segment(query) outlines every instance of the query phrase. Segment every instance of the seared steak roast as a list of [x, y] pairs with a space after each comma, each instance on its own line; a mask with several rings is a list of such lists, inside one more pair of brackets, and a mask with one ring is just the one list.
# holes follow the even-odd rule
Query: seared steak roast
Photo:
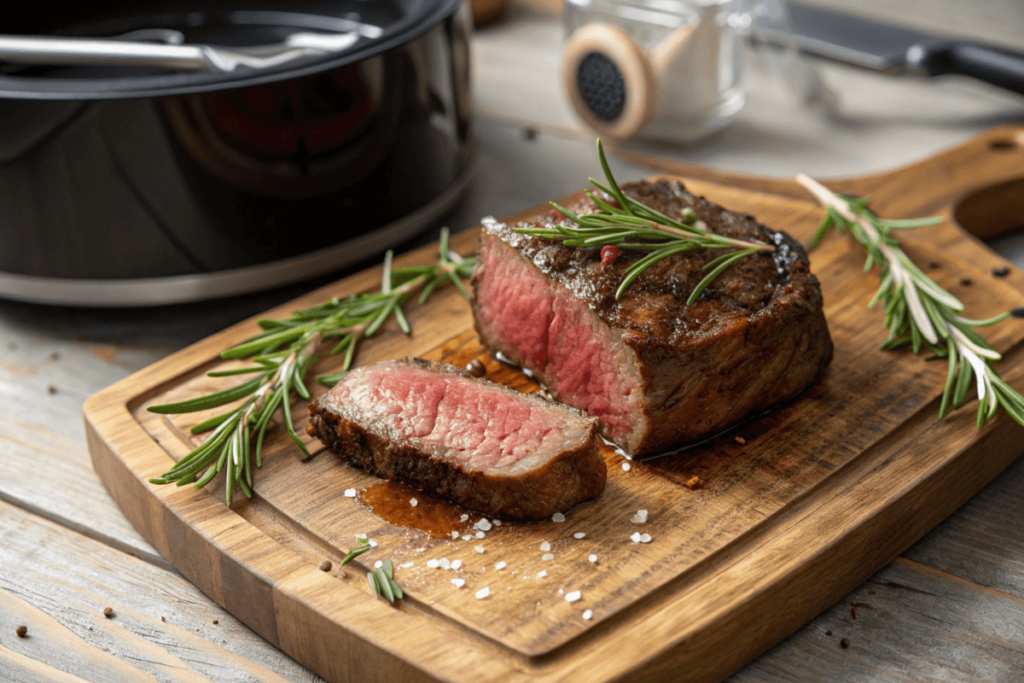
[[[684, 302], [705, 274], [701, 267], [724, 252], [715, 249], [673, 255], [649, 268], [616, 301], [615, 292], [628, 266], [647, 252], [624, 250], [613, 262], [602, 266], [600, 249], [569, 248], [556, 241], [513, 233], [513, 227], [486, 218], [473, 279], [473, 312], [478, 335], [486, 346], [535, 373], [555, 397], [600, 419], [603, 434], [631, 454], [649, 453], [712, 434], [746, 417], [794, 397], [811, 384], [832, 359], [832, 345], [823, 312], [820, 289], [803, 248], [789, 236], [760, 225], [750, 216], [731, 212], [690, 193], [677, 181], [625, 185], [625, 193], [675, 219], [688, 207], [716, 234], [775, 245], [775, 250], [755, 253], [733, 264], [688, 307]], [[579, 214], [597, 210], [588, 200], [572, 208]], [[535, 223], [548, 228], [554, 219], [545, 215]]]
[[487, 514], [517, 519], [543, 519], [599, 495], [606, 485], [606, 466], [596, 446], [597, 422], [573, 409], [481, 379], [451, 365], [406, 358], [353, 370], [329, 392], [311, 404], [308, 430], [342, 458], [377, 475], [444, 496], [462, 506]]

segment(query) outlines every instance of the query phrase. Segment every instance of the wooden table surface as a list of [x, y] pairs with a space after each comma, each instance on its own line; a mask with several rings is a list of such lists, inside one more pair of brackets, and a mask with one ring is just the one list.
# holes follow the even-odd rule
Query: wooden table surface
[[[125, 311], [71, 309], [0, 303], [0, 681], [315, 681], [320, 679], [262, 640], [187, 582], [131, 528], [91, 470], [81, 422], [82, 402], [92, 393], [183, 346], [312, 288], [316, 282], [281, 290], [205, 304]], [[854, 592], [736, 674], [735, 681], [1024, 680], [1024, 461], [1018, 461], [950, 518]], [[771, 78], [753, 79], [747, 108], [733, 126], [712, 139], [686, 149], [635, 147], [613, 164], [620, 178], [644, 176], [668, 162], [699, 163], [725, 169], [782, 177], [802, 169], [821, 176], [855, 175], [896, 166], [928, 155], [993, 125], [1024, 120], [1024, 100], [966, 80], [932, 83], [897, 80], [828, 67], [824, 77], [841, 90], [842, 112], [830, 118], [806, 111]], [[477, 33], [475, 57], [478, 171], [469, 195], [448, 222], [455, 229], [469, 227], [485, 214], [506, 215], [578, 188], [597, 171], [590, 134], [577, 127], [557, 89], [558, 20], [540, 0], [514, 7], [502, 23]], [[1024, 267], [1024, 239], [1008, 237], [993, 246]], [[1005, 43], [1024, 33], [998, 22]], [[955, 3], [935, 3], [960, 24]], [[852, 615], [848, 602], [872, 603]], [[985, 20], [999, 14], [1000, 2], [992, 2]], [[14, 635], [18, 625], [28, 625], [28, 638]]]

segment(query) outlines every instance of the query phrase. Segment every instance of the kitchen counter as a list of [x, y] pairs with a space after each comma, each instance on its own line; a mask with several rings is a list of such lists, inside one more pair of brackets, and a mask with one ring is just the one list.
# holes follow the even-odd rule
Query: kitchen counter
[[[64, 309], [0, 301], [0, 681], [316, 681], [320, 679], [250, 631], [179, 575], [126, 521], [91, 469], [81, 418], [82, 402], [96, 391], [190, 343], [315, 287], [316, 282], [217, 302], [143, 310]], [[1022, 680], [1024, 672], [1024, 461], [1018, 461], [932, 532], [842, 600], [734, 675], [736, 681]], [[639, 177], [688, 162], [759, 175], [787, 176], [801, 170], [823, 177], [849, 176], [891, 168], [929, 155], [995, 125], [1022, 121], [1024, 100], [972, 82], [909, 82], [828, 66], [823, 76], [840, 91], [841, 110], [830, 118], [807, 110], [768, 77], [751, 84], [747, 107], [730, 129], [687, 149], [635, 144], [622, 150], [612, 164], [619, 179]], [[578, 127], [557, 87], [558, 20], [538, 0], [531, 6], [515, 6], [503, 22], [479, 32], [476, 39], [477, 176], [467, 198], [446, 222], [455, 229], [470, 227], [484, 215], [506, 215], [579, 188], [598, 170], [591, 133]], [[1024, 240], [1010, 236], [993, 246], [1024, 268]], [[24, 639], [14, 633], [22, 623], [30, 629]]]

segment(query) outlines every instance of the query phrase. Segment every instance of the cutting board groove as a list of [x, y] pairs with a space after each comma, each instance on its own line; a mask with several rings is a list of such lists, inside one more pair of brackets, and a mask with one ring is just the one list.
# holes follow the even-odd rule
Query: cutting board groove
[[[253, 334], [253, 318], [158, 362], [89, 399], [84, 414], [95, 469], [135, 527], [189, 579], [255, 630], [328, 680], [394, 680], [395, 676], [439, 680], [719, 680], [793, 631], [888, 562], [981, 488], [1018, 455], [1024, 430], [1002, 415], [979, 433], [970, 406], [940, 422], [936, 414], [946, 366], [876, 349], [885, 336], [878, 311], [865, 308], [878, 283], [861, 272], [863, 254], [849, 238], [831, 234], [812, 256], [812, 270], [821, 281], [836, 358], [822, 380], [793, 402], [685, 453], [622, 467], [623, 458], [604, 448], [610, 482], [601, 497], [570, 512], [565, 523], [505, 524], [476, 539], [472, 513], [455, 540], [389, 525], [342, 493], [371, 486], [380, 480], [346, 465], [303, 434], [307, 418], [300, 401], [293, 405], [298, 430], [315, 455], [305, 462], [278, 424], [269, 434], [263, 468], [254, 473], [256, 498], [225, 506], [219, 478], [204, 491], [147, 484], [200, 442], [187, 429], [213, 413], [172, 416], [147, 413], [146, 406], [192, 397], [246, 378], [209, 379], [206, 371], [240, 365], [218, 359], [219, 351]], [[878, 209], [895, 218], [937, 210], [948, 220], [937, 227], [902, 233], [907, 251], [932, 277], [963, 300], [971, 317], [982, 318], [1024, 304], [1024, 272], [996, 279], [990, 269], [1009, 265], [952, 222], [953, 200], [976, 188], [1015, 186], [1024, 152], [993, 145], [992, 140], [1024, 139], [1020, 130], [995, 130], [933, 159], [897, 172], [836, 183], [841, 192], [872, 196]], [[462, 364], [480, 357], [492, 379], [526, 391], [538, 390], [533, 380], [487, 356], [474, 335], [467, 303], [450, 287], [407, 313], [415, 333], [410, 338], [391, 325], [360, 349], [359, 364], [410, 355]], [[687, 187], [729, 208], [746, 212], [806, 243], [822, 213], [787, 181], [752, 180], [688, 168]], [[1024, 323], [1013, 320], [983, 332], [993, 346], [1007, 355], [999, 367], [1012, 385], [1024, 388]], [[372, 598], [365, 582], [366, 567], [391, 556], [408, 597], [395, 608]], [[277, 317], [323, 300], [376, 288], [380, 273], [370, 269], [261, 315]], [[320, 559], [339, 561], [354, 544], [356, 533], [367, 533], [379, 546], [341, 571], [319, 572]], [[400, 256], [399, 267], [432, 261], [434, 247]], [[468, 255], [475, 247], [476, 230], [454, 236], [453, 249]], [[427, 558], [462, 559], [458, 572], [426, 568]], [[310, 373], [332, 372], [340, 359], [326, 356]], [[636, 509], [650, 510], [647, 525], [629, 522]], [[635, 530], [652, 535], [649, 545], [628, 540]], [[539, 546], [546, 539], [556, 559], [542, 561]], [[476, 601], [473, 592], [486, 585], [492, 596]], [[574, 589], [584, 594], [577, 604], [563, 600]], [[449, 583], [456, 575], [467, 580], [462, 590]], [[691, 489], [685, 483], [696, 474], [703, 484]], [[542, 206], [509, 220], [540, 213]]]

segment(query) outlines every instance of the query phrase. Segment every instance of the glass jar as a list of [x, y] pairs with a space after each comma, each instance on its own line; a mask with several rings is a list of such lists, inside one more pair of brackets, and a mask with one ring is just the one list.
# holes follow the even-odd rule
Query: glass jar
[[744, 93], [740, 83], [741, 48], [735, 25], [744, 17], [740, 0], [565, 0], [563, 17], [566, 36], [562, 74], [563, 86], [579, 116], [597, 132], [619, 139], [637, 138], [689, 143], [725, 127], [743, 107]]

